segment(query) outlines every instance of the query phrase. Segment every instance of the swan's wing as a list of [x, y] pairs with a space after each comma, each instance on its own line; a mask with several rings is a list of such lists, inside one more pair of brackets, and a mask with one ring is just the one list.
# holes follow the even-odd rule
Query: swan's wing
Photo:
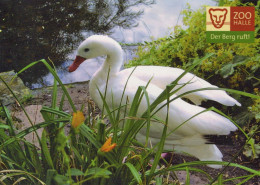
[[[182, 69], [176, 68], [167, 67], [159, 66], [139, 66], [133, 71], [133, 76], [134, 76], [146, 82], [152, 79], [151, 83], [163, 89], [169, 84], [179, 77], [184, 71]], [[221, 90], [202, 90], [204, 91], [199, 91], [188, 94], [184, 96], [190, 100], [197, 105], [200, 105], [202, 100], [212, 100], [228, 106], [236, 105], [241, 106], [241, 104], [233, 98], [228, 95], [225, 91]], [[206, 81], [190, 73], [188, 73], [178, 81], [180, 85], [175, 87], [175, 89], [179, 88], [182, 84], [189, 83], [179, 90], [176, 94], [179, 95], [188, 91], [204, 88], [209, 88], [207, 87], [215, 88], [219, 87], [212, 85]], [[126, 75], [130, 75], [134, 68], [130, 68], [122, 71], [119, 73], [123, 73]]]
[[[186, 123], [173, 132], [174, 135], [173, 140], [176, 136], [181, 137], [189, 137], [195, 135], [207, 135], [209, 134], [226, 135], [233, 131], [237, 128], [226, 118], [212, 111], [200, 113], [206, 109], [195, 105], [192, 105], [179, 98], [170, 103], [169, 111], [168, 132], [173, 131], [177, 127], [186, 121]], [[125, 80], [122, 80], [123, 77], [118, 76], [114, 79], [111, 79], [109, 87], [109, 91], [107, 91], [107, 103], [112, 107], [118, 106], [125, 86]], [[125, 100], [128, 99], [130, 105], [132, 102], [135, 94], [139, 86], [147, 86], [146, 82], [142, 81], [135, 77], [130, 77], [129, 81], [126, 87], [125, 92], [123, 103], [127, 101]], [[153, 84], [149, 84], [146, 90], [147, 90], [150, 102], [151, 104], [157, 98], [162, 91], [162, 89]], [[163, 124], [153, 123], [150, 129], [150, 135], [158, 136], [158, 134], [160, 138], [164, 125]], [[140, 104], [138, 111], [138, 116], [141, 116], [147, 109], [147, 100], [143, 97]], [[154, 115], [161, 120], [165, 120], [167, 115], [167, 110], [166, 105]], [[157, 106], [160, 107], [166, 102], [163, 102]], [[198, 116], [192, 117], [197, 114]], [[189, 118], [193, 117], [192, 119]], [[190, 119], [189, 121], [186, 120]]]
[[[237, 129], [228, 119], [212, 111], [202, 112], [206, 109], [195, 105], [192, 105], [179, 98], [170, 103], [169, 108], [169, 118], [168, 123], [167, 136], [165, 141], [164, 150], [174, 150], [178, 152], [186, 152], [202, 160], [211, 160], [222, 161], [222, 154], [214, 144], [204, 144], [208, 142], [203, 137], [203, 135], [215, 134], [220, 135], [226, 135]], [[106, 95], [107, 102], [111, 109], [116, 108], [121, 100], [122, 95], [125, 86], [126, 80], [124, 75], [120, 76], [120, 75], [115, 78], [111, 78], [108, 83], [110, 84]], [[138, 87], [147, 85], [145, 82], [133, 76], [129, 80], [125, 90], [123, 101], [124, 103], [128, 99], [130, 105], [132, 102]], [[152, 121], [150, 124], [149, 141], [153, 146], [160, 142], [161, 137], [164, 126], [164, 123], [154, 122]], [[147, 88], [150, 103], [154, 102], [162, 91], [162, 89], [153, 84], [149, 84]], [[147, 109], [147, 102], [145, 97], [143, 97], [140, 103], [140, 105], [137, 111], [137, 116], [141, 116]], [[146, 127], [144, 126], [139, 132], [136, 137], [140, 142], [145, 143], [146, 139]], [[167, 116], [167, 107], [164, 107], [154, 115], [161, 120], [165, 120]], [[218, 168], [222, 166], [213, 165], [214, 168]], [[162, 102], [157, 108], [162, 106], [165, 102]], [[176, 129], [179, 125], [180, 127]]]

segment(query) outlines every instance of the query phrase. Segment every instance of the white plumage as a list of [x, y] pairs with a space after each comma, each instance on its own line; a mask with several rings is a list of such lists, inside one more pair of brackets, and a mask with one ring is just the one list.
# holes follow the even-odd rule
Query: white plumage
[[[104, 55], [107, 56], [106, 60], [97, 72], [93, 76], [90, 82], [89, 87], [90, 95], [100, 108], [102, 109], [103, 103], [99, 94], [98, 89], [104, 94], [107, 85], [106, 100], [111, 109], [119, 105], [124, 88], [127, 80], [134, 68], [125, 69], [120, 72], [120, 68], [123, 63], [123, 52], [119, 44], [114, 40], [106, 36], [95, 35], [88, 38], [79, 46], [76, 59], [69, 69], [70, 72], [75, 71], [84, 60]], [[208, 160], [222, 161], [222, 155], [218, 148], [213, 144], [204, 144], [207, 142], [202, 135], [216, 134], [217, 135], [227, 135], [232, 131], [238, 129], [228, 119], [212, 111], [207, 111], [193, 118], [169, 135], [166, 139], [164, 147], [165, 150], [173, 150], [184, 153], [188, 153], [203, 161]], [[152, 66], [138, 66], [129, 79], [125, 92], [123, 103], [128, 97], [130, 105], [139, 86], [146, 86], [149, 80], [151, 81], [147, 88], [150, 102], [151, 104], [165, 88], [170, 83], [183, 73], [182, 69], [168, 67]], [[212, 100], [228, 106], [239, 105], [241, 104], [231, 97], [224, 90], [206, 90], [191, 93], [185, 96], [197, 105], [190, 104], [179, 98], [170, 103], [169, 110], [168, 127], [167, 132], [169, 133], [188, 119], [206, 109], [199, 106], [202, 100]], [[212, 87], [217, 88], [204, 80], [188, 72], [178, 83], [182, 84], [189, 83], [176, 93], [178, 95], [191, 90]], [[164, 125], [157, 122], [151, 122], [150, 132], [149, 136], [150, 142], [154, 145], [158, 143], [160, 139]], [[147, 110], [147, 103], [144, 97], [140, 104], [137, 115], [140, 116]], [[146, 136], [146, 129], [144, 126], [136, 136], [139, 141], [144, 143]], [[166, 106], [156, 113], [156, 117], [165, 120], [167, 112]], [[106, 84], [108, 72], [110, 69], [108, 84]], [[209, 165], [210, 167], [219, 168], [219, 165]], [[162, 102], [159, 106], [164, 104], [166, 102]], [[171, 98], [175, 97], [177, 95], [172, 95]]]

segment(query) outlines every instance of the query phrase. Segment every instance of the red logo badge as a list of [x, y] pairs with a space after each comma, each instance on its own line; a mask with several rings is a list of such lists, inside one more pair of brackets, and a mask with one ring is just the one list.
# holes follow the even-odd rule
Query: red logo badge
[[255, 11], [254, 7], [231, 7], [231, 26], [230, 30], [233, 31], [254, 31], [255, 29]]
[[211, 21], [214, 27], [218, 29], [219, 28], [220, 28], [224, 25], [226, 18], [226, 17], [228, 10], [225, 8], [215, 8], [217, 9], [210, 8], [209, 11]]
[[255, 37], [254, 33], [255, 27], [255, 7], [243, 6], [237, 7], [206, 7], [206, 39], [208, 43], [253, 43]]

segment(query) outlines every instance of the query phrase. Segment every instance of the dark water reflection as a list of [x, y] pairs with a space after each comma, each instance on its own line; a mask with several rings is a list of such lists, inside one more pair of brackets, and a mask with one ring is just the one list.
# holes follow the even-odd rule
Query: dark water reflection
[[[73, 0], [59, 0], [55, 1], [51, 0], [0, 0], [0, 72], [11, 70], [18, 71], [30, 63], [37, 60], [50, 58], [54, 63], [57, 69], [59, 76], [63, 83], [69, 83], [89, 80], [91, 76], [102, 62], [104, 58], [99, 58], [96, 60], [91, 60], [82, 64], [75, 73], [68, 73], [67, 69], [75, 57], [74, 53], [79, 43], [85, 38], [93, 34], [104, 34], [109, 35], [119, 41], [125, 43], [134, 43], [148, 41], [152, 38], [156, 38], [165, 36], [170, 27], [171, 32], [174, 26], [182, 24], [180, 13], [186, 6], [188, 2], [193, 10], [195, 10], [206, 4], [213, 6], [217, 3], [212, 0], [158, 0], [155, 4], [155, 0]], [[39, 64], [19, 75], [28, 87], [34, 88], [53, 84], [53, 77], [49, 73], [45, 66]], [[133, 56], [135, 47], [124, 46], [125, 57], [124, 61], [128, 61]]]
[[[116, 27], [127, 29], [137, 25], [138, 19], [143, 11], [133, 11], [131, 8], [142, 5], [149, 5], [153, 3], [153, 0], [134, 0], [128, 1], [116, 0], [112, 1], [106, 0], [78, 0], [74, 1], [68, 0], [59, 0], [55, 1], [51, 0], [0, 0], [0, 72], [11, 70], [18, 71], [33, 61], [49, 57], [56, 65], [62, 68], [66, 67], [66, 61], [68, 57], [83, 38], [82, 33], [88, 33], [89, 35], [95, 33], [108, 34], [112, 33], [112, 29]], [[20, 76], [28, 87], [32, 84], [39, 83], [39, 79], [48, 73], [44, 66], [36, 66], [29, 69]]]

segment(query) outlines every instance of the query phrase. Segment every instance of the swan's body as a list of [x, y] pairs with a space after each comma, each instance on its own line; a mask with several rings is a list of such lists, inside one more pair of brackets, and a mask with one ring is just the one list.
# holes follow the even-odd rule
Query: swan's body
[[[157, 86], [162, 89], [165, 89], [167, 85], [168, 85], [180, 76], [184, 71], [184, 70], [178, 68], [158, 66], [138, 66], [135, 70], [133, 66], [132, 68], [124, 69], [122, 72], [128, 77], [134, 69], [133, 75], [139, 79], [147, 82], [151, 79], [151, 83]], [[220, 103], [227, 106], [232, 106], [236, 105], [241, 106], [241, 104], [231, 97], [224, 91], [218, 90], [202, 90], [204, 91], [199, 91], [187, 94], [182, 97], [187, 98], [197, 105], [200, 105], [202, 100], [212, 100]], [[183, 87], [175, 93], [178, 95], [183, 94], [183, 93], [197, 89], [206, 88], [219, 88], [216, 86], [212, 85], [206, 81], [188, 72], [185, 76], [178, 81], [178, 85], [173, 89], [178, 89], [181, 85]], [[183, 86], [187, 82], [188, 84]]]
[[[70, 66], [69, 71], [74, 71], [85, 59], [94, 58], [103, 55], [107, 55], [107, 59], [100, 68], [93, 76], [90, 82], [89, 87], [90, 95], [101, 109], [103, 105], [98, 89], [103, 95], [107, 87], [106, 97], [106, 101], [112, 110], [118, 106], [128, 78], [132, 71], [134, 70], [126, 86], [123, 103], [128, 98], [130, 105], [139, 86], [146, 86], [149, 80], [151, 80], [147, 88], [150, 104], [155, 100], [168, 84], [175, 80], [184, 70], [176, 68], [153, 66], [140, 66], [135, 69], [131, 68], [120, 71], [120, 68], [123, 62], [123, 52], [119, 44], [109, 37], [96, 35], [88, 38], [79, 46], [77, 57], [72, 65]], [[206, 109], [199, 106], [190, 104], [179, 98], [170, 103], [169, 109], [168, 132], [169, 133], [185, 121], [187, 122], [172, 133], [166, 138], [164, 150], [175, 150], [181, 152], [188, 153], [202, 160], [209, 160], [222, 161], [222, 155], [218, 148], [213, 144], [204, 144], [207, 142], [202, 136], [211, 134], [218, 135], [228, 135], [231, 131], [235, 131], [236, 127], [226, 118], [212, 111], [205, 112], [189, 120], [186, 120]], [[221, 90], [208, 90], [195, 92], [185, 96], [196, 104], [200, 104], [202, 100], [208, 99], [216, 101], [225, 105], [240, 105], [237, 101]], [[189, 83], [177, 93], [179, 94], [196, 89], [210, 87], [216, 87], [188, 72], [179, 82], [180, 84]], [[149, 138], [153, 146], [159, 142], [164, 125], [157, 122], [151, 122]], [[143, 98], [138, 109], [137, 116], [141, 116], [147, 108], [147, 101]], [[144, 126], [136, 136], [139, 141], [144, 143], [146, 136], [146, 129]], [[155, 116], [165, 121], [167, 111], [165, 107], [157, 112]], [[219, 168], [219, 165], [211, 165], [211, 167]], [[106, 84], [108, 72], [109, 76], [108, 83]], [[177, 96], [173, 94], [171, 98]]]

